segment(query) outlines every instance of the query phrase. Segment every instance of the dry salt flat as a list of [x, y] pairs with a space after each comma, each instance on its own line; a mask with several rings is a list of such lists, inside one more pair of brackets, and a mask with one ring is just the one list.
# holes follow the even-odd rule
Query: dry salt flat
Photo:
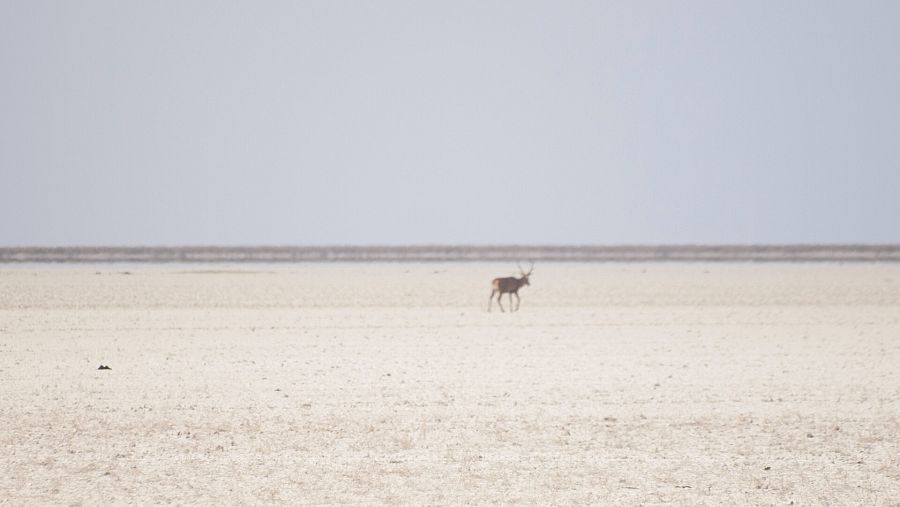
[[491, 278], [508, 275], [515, 266], [482, 263], [384, 264], [206, 265], [10, 265], [0, 268], [0, 503], [12, 505], [124, 503], [354, 505], [430, 504], [633, 505], [900, 505], [900, 264], [652, 264], [538, 264], [518, 313], [486, 312]]

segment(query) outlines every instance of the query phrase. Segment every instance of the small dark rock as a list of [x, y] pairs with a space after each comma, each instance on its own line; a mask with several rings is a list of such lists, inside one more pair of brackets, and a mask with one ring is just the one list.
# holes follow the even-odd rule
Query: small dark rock
[[764, 470], [767, 471], [771, 470], [771, 466], [768, 466], [764, 467]]
[[103, 365], [101, 364], [98, 368], [98, 370], [111, 370], [111, 367], [107, 366], [108, 365]]

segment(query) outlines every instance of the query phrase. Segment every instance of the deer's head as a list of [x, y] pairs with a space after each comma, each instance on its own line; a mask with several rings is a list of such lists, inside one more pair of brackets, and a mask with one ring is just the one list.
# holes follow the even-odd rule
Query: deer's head
[[529, 276], [531, 275], [533, 271], [534, 263], [532, 262], [529, 270], [527, 273], [522, 269], [520, 264], [517, 264], [519, 268], [521, 275], [520, 282], [522, 285], [526, 285], [530, 286]]

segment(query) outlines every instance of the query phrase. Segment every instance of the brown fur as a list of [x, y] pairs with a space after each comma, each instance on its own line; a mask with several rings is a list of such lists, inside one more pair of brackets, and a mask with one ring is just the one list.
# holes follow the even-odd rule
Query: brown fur
[[[505, 311], [502, 305], [501, 299], [503, 294], [509, 294], [510, 307], [510, 311], [517, 311], [519, 307], [520, 301], [518, 290], [523, 286], [530, 285], [529, 278], [533, 270], [533, 264], [532, 269], [527, 273], [522, 272], [521, 278], [510, 277], [496, 278], [492, 280], [492, 292], [489, 301], [489, 306], [488, 310], [491, 311], [491, 307], [495, 294], [497, 295], [498, 306], [500, 306], [501, 311]], [[512, 306], [512, 296], [516, 295], [516, 305], [514, 309]]]

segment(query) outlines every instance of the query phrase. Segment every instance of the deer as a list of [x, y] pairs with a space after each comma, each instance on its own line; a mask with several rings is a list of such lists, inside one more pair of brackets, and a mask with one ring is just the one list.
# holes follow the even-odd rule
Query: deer
[[[520, 278], [512, 277], [495, 278], [492, 282], [492, 292], [489, 301], [488, 311], [491, 312], [491, 307], [495, 294], [497, 294], [497, 299], [501, 312], [505, 312], [501, 300], [503, 294], [509, 293], [509, 299], [510, 311], [518, 311], [520, 302], [518, 291], [522, 286], [530, 285], [529, 278], [533, 271], [534, 263], [532, 262], [529, 272], [525, 273], [520, 264], [517, 263], [521, 276]], [[512, 296], [515, 295], [517, 299], [515, 309], [512, 305]]]

